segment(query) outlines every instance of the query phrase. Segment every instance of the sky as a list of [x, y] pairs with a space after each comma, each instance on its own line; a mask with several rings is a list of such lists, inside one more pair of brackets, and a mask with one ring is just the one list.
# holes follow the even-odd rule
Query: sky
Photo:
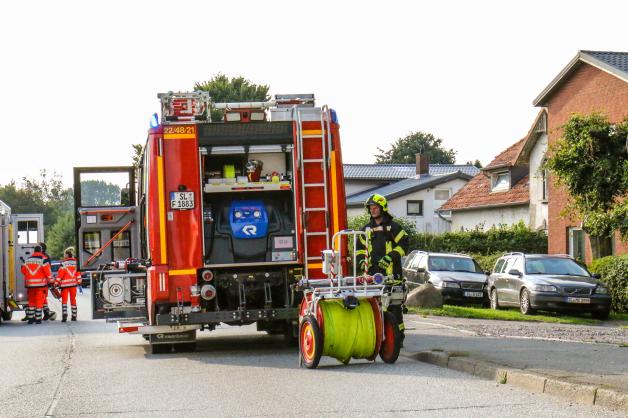
[[159, 111], [158, 92], [193, 90], [195, 82], [206, 81], [218, 73], [245, 77], [254, 83], [270, 85], [270, 93], [315, 93], [318, 105], [327, 104], [339, 113], [344, 163], [374, 163], [378, 148], [389, 149], [394, 141], [416, 131], [428, 132], [443, 140], [443, 146], [457, 150], [457, 163], [478, 159], [484, 165], [505, 148], [525, 136], [539, 111], [531, 102], [580, 50], [628, 51], [628, 1], [393, 1], [194, 1], [93, 1], [23, 1], [1, 2], [0, 11], [0, 185], [26, 177], [38, 177], [42, 169], [59, 174], [70, 187], [73, 166], [130, 165], [133, 143], [145, 143], [150, 115]]

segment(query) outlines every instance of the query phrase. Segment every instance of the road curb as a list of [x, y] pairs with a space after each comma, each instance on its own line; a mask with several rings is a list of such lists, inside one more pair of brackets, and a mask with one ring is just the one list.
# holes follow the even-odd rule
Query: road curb
[[517, 369], [479, 360], [466, 356], [461, 356], [443, 351], [421, 351], [408, 356], [419, 361], [474, 375], [478, 377], [495, 381], [502, 384], [510, 384], [535, 393], [543, 393], [586, 405], [594, 405], [616, 410], [628, 412], [628, 393], [593, 384], [581, 383], [576, 383], [540, 373]]

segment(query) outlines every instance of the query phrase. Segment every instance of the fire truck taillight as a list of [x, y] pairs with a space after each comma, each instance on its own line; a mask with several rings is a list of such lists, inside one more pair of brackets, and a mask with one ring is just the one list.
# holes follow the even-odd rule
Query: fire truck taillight
[[212, 281], [214, 276], [212, 271], [210, 270], [206, 270], [204, 271], [203, 271], [201, 276], [203, 280], [207, 282]]
[[204, 285], [203, 285], [200, 292], [200, 296], [205, 300], [208, 301], [213, 299], [216, 295], [216, 290], [214, 286], [210, 284], [206, 284]]

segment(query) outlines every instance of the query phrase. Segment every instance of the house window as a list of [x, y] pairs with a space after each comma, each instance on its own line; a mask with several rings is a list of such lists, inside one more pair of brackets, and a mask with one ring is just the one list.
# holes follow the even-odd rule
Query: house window
[[585, 259], [585, 234], [583, 230], [579, 228], [570, 227], [568, 232], [569, 246], [569, 254], [575, 259], [583, 262]]
[[503, 172], [501, 173], [497, 173], [492, 176], [492, 191], [502, 191], [510, 189], [510, 176], [509, 172]]
[[438, 190], [438, 189], [434, 191], [435, 196], [435, 200], [448, 200], [450, 196], [450, 192], [448, 189], [444, 189]]
[[423, 216], [423, 201], [421, 200], [414, 200], [410, 201], [411, 200], [407, 201], [407, 215], [410, 216]]

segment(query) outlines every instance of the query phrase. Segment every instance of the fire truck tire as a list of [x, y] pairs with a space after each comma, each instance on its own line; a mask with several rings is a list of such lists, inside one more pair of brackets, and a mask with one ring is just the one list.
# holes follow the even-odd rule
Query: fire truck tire
[[164, 354], [171, 353], [172, 351], [172, 344], [151, 344], [151, 354]]
[[308, 315], [302, 319], [299, 330], [299, 344], [300, 354], [303, 364], [310, 369], [315, 369], [318, 365], [322, 354], [323, 346], [323, 338], [322, 333], [314, 316]]
[[398, 322], [394, 315], [390, 312], [384, 312], [384, 332], [383, 339], [379, 354], [382, 360], [386, 363], [390, 364], [395, 363], [399, 356], [401, 345], [401, 333]]
[[173, 344], [174, 350], [175, 352], [180, 353], [188, 352], [192, 352], [196, 351], [196, 342], [193, 342], [189, 343], [181, 343]]

